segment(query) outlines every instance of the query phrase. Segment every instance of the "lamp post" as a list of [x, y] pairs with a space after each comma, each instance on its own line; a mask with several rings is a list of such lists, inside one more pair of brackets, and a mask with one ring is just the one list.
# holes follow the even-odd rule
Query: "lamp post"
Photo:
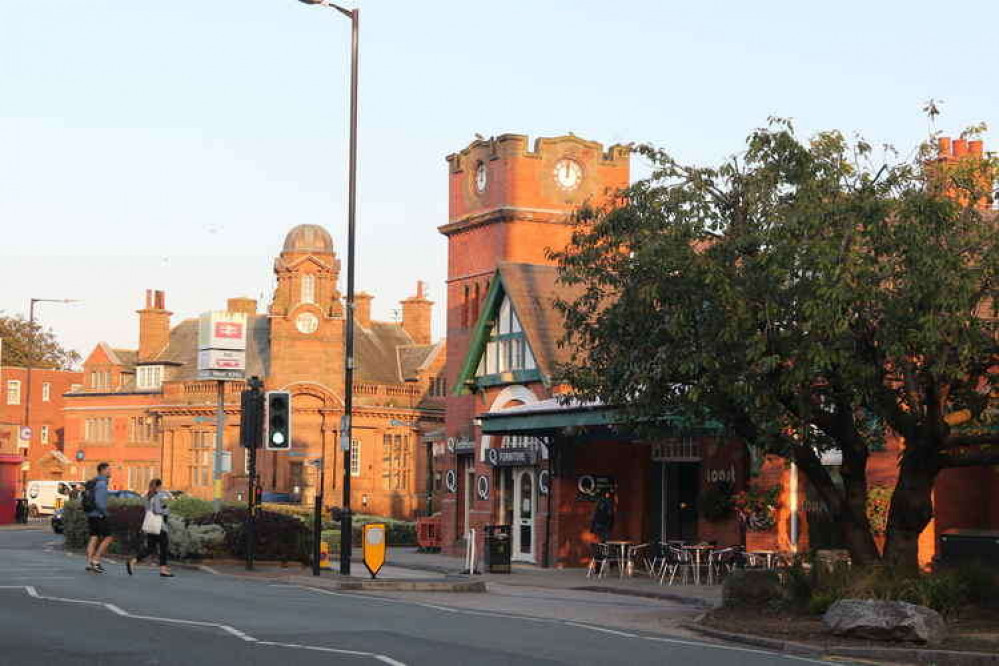
[[[29, 308], [29, 337], [26, 358], [27, 362], [26, 373], [26, 383], [24, 417], [24, 425], [30, 428], [30, 420], [32, 389], [32, 371], [35, 359], [35, 334], [34, 330], [35, 316], [35, 306], [39, 303], [56, 303], [67, 304], [80, 302], [76, 299], [59, 299], [31, 298]], [[28, 440], [28, 447], [30, 451], [31, 441], [34, 437], [34, 432], [31, 428], [31, 435]]]
[[[341, 517], [340, 575], [349, 575], [352, 549], [352, 527], [350, 485], [350, 465], [352, 434], [352, 397], [354, 362], [354, 256], [355, 234], [357, 138], [358, 58], [359, 9], [350, 10], [327, 0], [299, 0], [305, 4], [318, 5], [334, 9], [351, 20], [350, 133], [349, 154], [348, 229], [347, 262], [347, 295], [345, 329], [344, 380], [344, 413], [341, 425], [340, 441], [343, 452], [343, 509]], [[316, 497], [315, 512], [322, 512], [322, 487]], [[313, 574], [319, 575], [318, 559], [314, 557]], [[322, 534], [315, 533], [314, 538], [317, 544]], [[321, 521], [317, 518], [314, 522], [319, 526]], [[325, 469], [325, 458], [321, 462]]]

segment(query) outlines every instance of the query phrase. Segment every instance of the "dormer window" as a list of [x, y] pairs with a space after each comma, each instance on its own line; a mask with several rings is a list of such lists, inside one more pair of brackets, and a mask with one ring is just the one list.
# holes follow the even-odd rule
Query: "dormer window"
[[158, 390], [161, 388], [163, 379], [163, 366], [157, 365], [148, 365], [146, 366], [140, 366], [136, 369], [137, 383], [138, 390]]
[[315, 275], [306, 274], [301, 277], [301, 294], [300, 303], [315, 303]]
[[536, 370], [536, 364], [520, 323], [508, 297], [504, 297], [497, 318], [492, 327], [476, 375], [480, 377], [524, 370]]

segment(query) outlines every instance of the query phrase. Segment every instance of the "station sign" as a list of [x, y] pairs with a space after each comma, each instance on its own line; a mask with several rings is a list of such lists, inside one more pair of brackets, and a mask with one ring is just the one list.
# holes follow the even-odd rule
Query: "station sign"
[[205, 312], [199, 317], [198, 362], [198, 380], [241, 380], [245, 378], [246, 363], [245, 358], [248, 319], [245, 313], [221, 311]]

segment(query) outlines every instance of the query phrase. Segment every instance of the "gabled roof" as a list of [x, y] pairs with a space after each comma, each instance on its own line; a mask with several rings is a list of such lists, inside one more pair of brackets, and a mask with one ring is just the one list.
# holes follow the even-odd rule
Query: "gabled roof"
[[559, 365], [571, 360], [571, 352], [558, 344], [564, 333], [564, 318], [554, 305], [557, 299], [572, 300], [581, 295], [582, 287], [569, 286], [558, 281], [558, 267], [544, 265], [503, 262], [499, 266], [492, 281], [470, 341], [469, 348], [454, 390], [459, 393], [465, 390], [465, 382], [473, 378], [504, 296], [508, 296], [526, 337], [543, 381], [548, 384]]
[[443, 342], [429, 345], [414, 345], [397, 347], [398, 362], [400, 377], [404, 381], [418, 378], [420, 372], [425, 371], [437, 357], [443, 347]]

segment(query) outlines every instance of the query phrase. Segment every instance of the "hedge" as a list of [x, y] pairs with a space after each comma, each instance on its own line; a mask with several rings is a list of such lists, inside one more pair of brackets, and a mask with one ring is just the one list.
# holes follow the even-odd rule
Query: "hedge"
[[[215, 514], [212, 502], [191, 497], [181, 497], [168, 502], [171, 513], [168, 523], [171, 556], [180, 559], [196, 559], [224, 556], [243, 558], [247, 552], [245, 527], [247, 514], [246, 504], [225, 503], [221, 511]], [[263, 504], [256, 521], [255, 555], [262, 560], [300, 561], [306, 563], [311, 562], [313, 513], [307, 506]], [[109, 528], [114, 539], [110, 551], [117, 554], [135, 554], [144, 536], [139, 532], [144, 515], [144, 505], [141, 499], [109, 500]], [[416, 544], [415, 523], [365, 514], [354, 514], [352, 538], [354, 546], [360, 546], [364, 524], [385, 523], [388, 546], [411, 546]], [[87, 522], [79, 501], [70, 501], [64, 507], [64, 531], [66, 548], [85, 549], [89, 536]], [[340, 524], [329, 520], [327, 514], [323, 521], [321, 538], [330, 544], [332, 552], [339, 552]]]

